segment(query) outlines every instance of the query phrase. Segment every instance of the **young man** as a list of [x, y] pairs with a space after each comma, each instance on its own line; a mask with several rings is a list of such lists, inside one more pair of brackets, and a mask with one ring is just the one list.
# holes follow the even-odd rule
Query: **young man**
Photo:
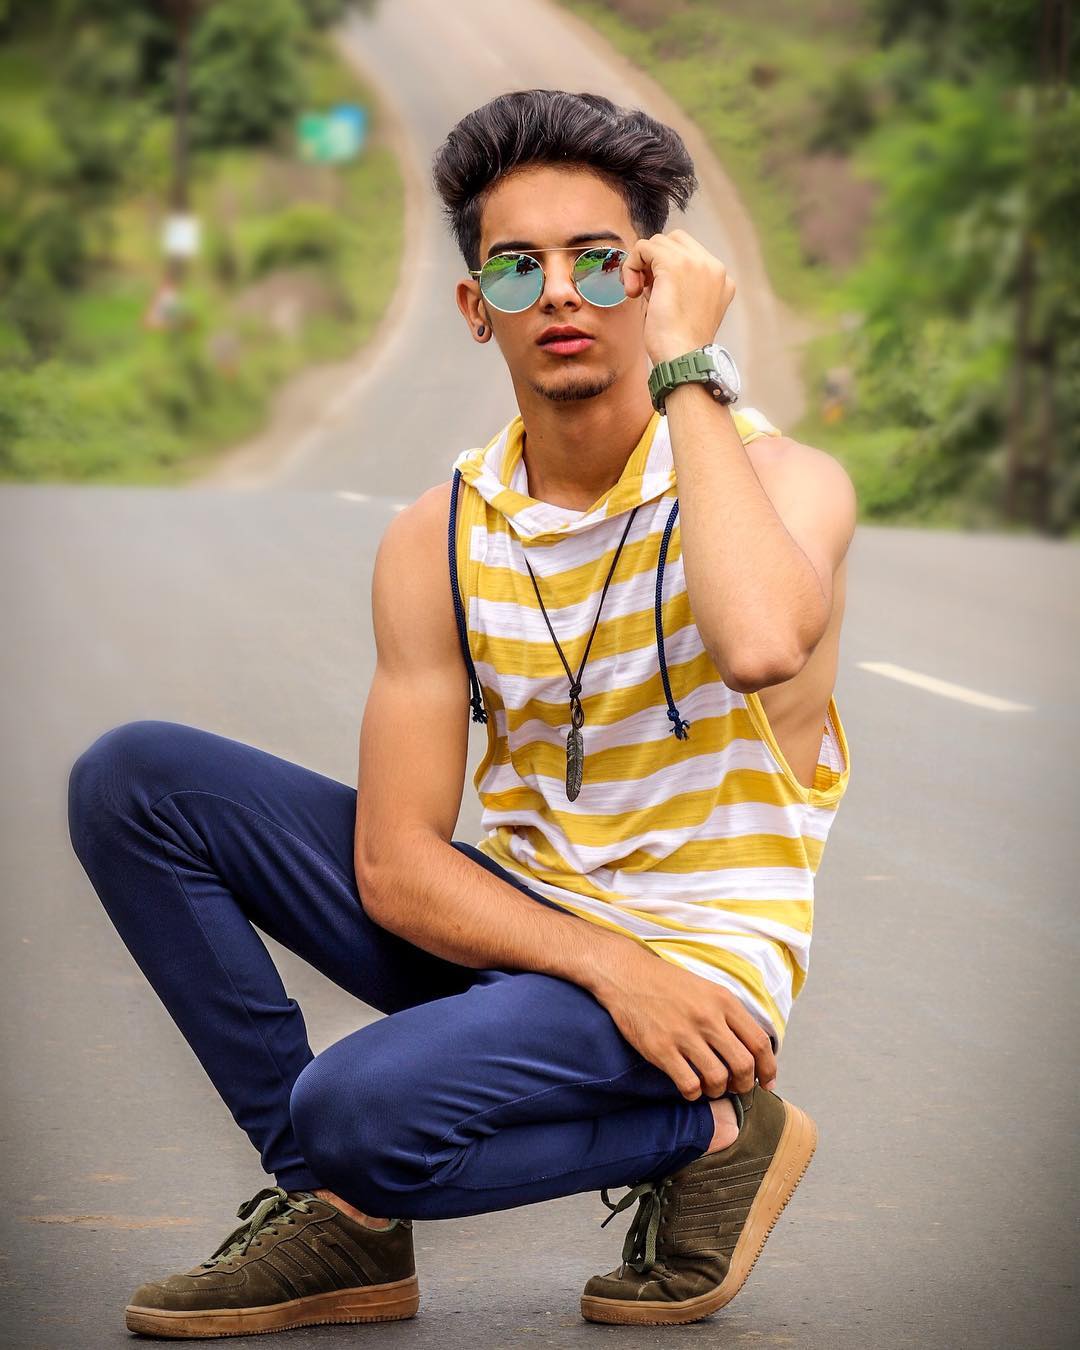
[[[815, 870], [849, 773], [848, 745], [832, 695], [855, 501], [848, 476], [830, 455], [787, 439], [756, 410], [732, 411], [737, 372], [711, 345], [735, 291], [724, 265], [682, 229], [663, 233], [671, 200], [684, 207], [696, 184], [686, 148], [671, 129], [596, 96], [538, 89], [503, 95], [461, 120], [435, 158], [435, 181], [468, 268], [456, 301], [476, 343], [496, 343], [511, 373], [520, 412], [484, 446], [458, 454], [453, 475], [396, 516], [379, 545], [372, 592], [377, 664], [362, 720], [358, 790], [236, 741], [172, 722], [138, 721], [109, 730], [73, 766], [69, 803], [72, 842], [112, 920], [276, 1181], [239, 1208], [244, 1223], [188, 1272], [140, 1285], [126, 1310], [130, 1330], [183, 1338], [412, 1316], [419, 1306], [411, 1220], [467, 1216], [597, 1189], [613, 1215], [638, 1202], [617, 1269], [587, 1280], [580, 1310], [594, 1322], [678, 1323], [704, 1318], [736, 1294], [815, 1150], [815, 1123], [773, 1090], [786, 1020], [807, 973]], [[387, 1015], [313, 1057], [299, 1007], [287, 997], [255, 926]], [[475, 774], [486, 834], [476, 846], [453, 839], [467, 764], [466, 699], [488, 732], [488, 750]]]

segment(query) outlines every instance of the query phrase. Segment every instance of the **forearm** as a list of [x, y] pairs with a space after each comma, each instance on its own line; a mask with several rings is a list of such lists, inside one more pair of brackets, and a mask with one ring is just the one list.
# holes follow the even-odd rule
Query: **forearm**
[[464, 966], [536, 971], [561, 977], [599, 994], [609, 986], [616, 966], [656, 959], [642, 942], [535, 901], [436, 835], [416, 832], [402, 842], [401, 861], [358, 874], [358, 886], [364, 907], [377, 924], [429, 952]]
[[784, 524], [763, 487], [748, 456], [729, 406], [718, 403], [703, 384], [684, 384], [667, 394], [666, 409], [679, 492], [684, 577], [696, 624], [721, 671], [774, 681], [794, 674], [817, 633], [825, 599], [814, 566]]

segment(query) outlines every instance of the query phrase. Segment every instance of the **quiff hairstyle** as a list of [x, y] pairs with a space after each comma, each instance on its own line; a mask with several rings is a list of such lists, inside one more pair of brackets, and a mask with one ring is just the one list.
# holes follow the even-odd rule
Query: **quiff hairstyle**
[[638, 109], [621, 108], [603, 95], [533, 88], [501, 94], [462, 118], [452, 129], [432, 160], [432, 183], [442, 203], [442, 213], [470, 270], [480, 268], [481, 210], [497, 181], [526, 165], [560, 165], [593, 171], [623, 197], [633, 225], [643, 239], [664, 230], [672, 202], [683, 211], [698, 185], [690, 155], [677, 132]]

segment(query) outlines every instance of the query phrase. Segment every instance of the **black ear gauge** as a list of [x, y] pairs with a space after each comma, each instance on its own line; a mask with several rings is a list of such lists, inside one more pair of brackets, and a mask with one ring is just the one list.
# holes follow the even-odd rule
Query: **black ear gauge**
[[477, 330], [478, 336], [482, 336], [485, 331], [485, 325], [480, 325]]

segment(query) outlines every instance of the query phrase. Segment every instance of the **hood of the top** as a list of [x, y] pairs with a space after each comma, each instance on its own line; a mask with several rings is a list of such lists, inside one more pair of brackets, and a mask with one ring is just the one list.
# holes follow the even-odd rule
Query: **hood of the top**
[[[468, 449], [457, 456], [452, 467], [505, 517], [517, 536], [525, 541], [560, 537], [590, 528], [600, 521], [622, 514], [641, 504], [663, 496], [675, 483], [676, 478], [667, 418], [655, 411], [626, 463], [618, 481], [587, 510], [579, 511], [530, 497], [524, 456], [525, 426], [519, 413], [485, 446]], [[744, 443], [760, 435], [780, 435], [779, 431], [756, 409], [733, 410], [733, 417]]]

